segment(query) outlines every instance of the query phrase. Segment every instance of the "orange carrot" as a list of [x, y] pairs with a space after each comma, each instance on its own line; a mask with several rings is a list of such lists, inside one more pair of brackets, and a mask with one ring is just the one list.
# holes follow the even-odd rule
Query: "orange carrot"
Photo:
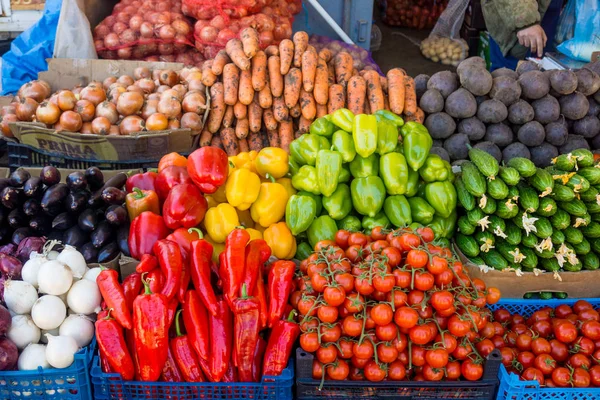
[[301, 113], [304, 118], [309, 120], [313, 120], [316, 115], [316, 103], [312, 93], [308, 92], [303, 89], [302, 88], [300, 96], [300, 101]]
[[422, 124], [424, 122], [425, 118], [424, 112], [421, 108], [417, 108], [417, 111], [413, 114], [410, 115], [406, 114], [404, 116], [405, 121], [408, 122], [414, 121]]
[[288, 108], [292, 108], [298, 102], [300, 94], [300, 89], [302, 85], [302, 74], [300, 69], [296, 68], [291, 68], [289, 72], [285, 75], [284, 84], [284, 95], [285, 103]]
[[252, 67], [252, 86], [255, 91], [260, 91], [264, 88], [267, 81], [267, 58], [266, 54], [262, 51], [258, 51], [251, 61]]
[[258, 151], [262, 150], [263, 146], [263, 141], [261, 136], [260, 133], [254, 132], [250, 132], [247, 139], [249, 148], [252, 151]]
[[313, 119], [307, 119], [303, 117], [305, 116], [301, 116], [299, 120], [299, 124], [298, 131], [302, 134], [309, 133], [310, 130], [310, 126], [313, 121]]
[[341, 84], [335, 84], [329, 87], [329, 91], [328, 114], [330, 114], [339, 109], [345, 107], [345, 102], [344, 89]]
[[327, 63], [331, 60], [332, 56], [332, 54], [330, 50], [326, 48], [324, 48], [319, 52], [318, 56], [322, 59]]
[[364, 75], [367, 85], [367, 93], [369, 104], [369, 108], [372, 113], [384, 109], [384, 96], [383, 91], [381, 87], [380, 81], [380, 77], [378, 73], [374, 71], [367, 71]]
[[294, 54], [294, 44], [290, 39], [285, 39], [280, 42], [279, 47], [280, 67], [280, 71], [281, 75], [286, 75], [291, 67], [293, 62]]
[[269, 144], [270, 147], [280, 147], [280, 142], [278, 130], [277, 128], [274, 129], [269, 129], [268, 128], [267, 133]]
[[272, 56], [268, 58], [269, 82], [272, 94], [275, 97], [280, 97], [283, 93], [283, 89], [284, 83], [283, 76], [280, 71], [281, 70], [280, 57], [278, 56]]
[[239, 87], [240, 77], [240, 71], [236, 65], [231, 63], [225, 65], [223, 69], [223, 84], [225, 92], [224, 98], [225, 104], [234, 106], [238, 100]]
[[298, 118], [301, 116], [302, 112], [300, 105], [300, 103], [296, 103], [296, 105], [290, 109], [289, 110], [289, 115], [293, 118]]
[[225, 50], [220, 50], [215, 57], [211, 68], [213, 73], [214, 74], [218, 76], [222, 75], [223, 69], [226, 64], [231, 62], [230, 58]]
[[210, 146], [220, 148], [221, 150], [225, 150], [220, 135], [214, 135], [211, 140]]
[[400, 115], [404, 112], [405, 92], [404, 76], [405, 76], [404, 72], [400, 68], [395, 68], [390, 70], [387, 74], [388, 90], [388, 96], [390, 108], [390, 111], [398, 115]]
[[384, 109], [390, 111], [390, 107], [389, 103], [388, 96], [384, 95], [383, 97], [384, 101]]
[[273, 102], [273, 109], [274, 117], [276, 121], [280, 122], [288, 120], [289, 116], [289, 110], [285, 104], [283, 97], [274, 97]]
[[222, 122], [222, 126], [226, 128], [233, 126], [234, 117], [234, 113], [233, 106], [227, 105], [226, 107], [224, 116]]
[[404, 110], [404, 114], [409, 115], [413, 115], [417, 113], [417, 104], [415, 83], [412, 77], [404, 76], [405, 95]]
[[264, 124], [267, 130], [276, 130], [277, 128], [277, 122], [274, 116], [273, 112], [274, 111], [270, 108], [263, 110], [263, 118]]
[[342, 51], [337, 54], [334, 59], [335, 74], [336, 82], [341, 85], [345, 89], [347, 86], [348, 81], [352, 75], [353, 65], [353, 59], [351, 55], [346, 52]]
[[240, 152], [248, 152], [249, 150], [249, 146], [248, 142], [246, 138], [238, 140]]
[[250, 71], [241, 71], [240, 75], [239, 88], [239, 95], [238, 93], [239, 100], [242, 104], [249, 105], [252, 103], [254, 96], [254, 90], [252, 86], [252, 76]]
[[313, 93], [315, 100], [318, 104], [325, 105], [327, 104], [328, 98], [329, 85], [328, 78], [328, 69], [326, 61], [322, 58], [319, 57], [317, 61], [317, 66], [315, 76], [315, 80]]
[[336, 83], [335, 72], [335, 68], [333, 62], [329, 62], [331, 63], [328, 63], [328, 82], [329, 86], [330, 86]]
[[202, 77], [202, 82], [205, 86], [209, 87], [213, 85], [216, 81], [217, 80], [217, 76], [212, 72], [212, 68], [213, 60], [206, 60], [202, 65], [201, 71]]
[[263, 110], [258, 103], [258, 99], [256, 98], [248, 107], [248, 115], [249, 127], [250, 131], [255, 132], [259, 132], [261, 128], [262, 120], [262, 116]]
[[233, 128], [223, 128], [220, 132], [221, 141], [226, 152], [228, 156], [233, 156], [239, 154], [239, 144], [238, 139], [235, 132]]
[[226, 50], [227, 54], [240, 70], [249, 70], [251, 66], [250, 60], [246, 56], [243, 50], [242, 43], [239, 39], [232, 39], [227, 42], [226, 46]]
[[206, 128], [202, 130], [199, 141], [199, 147], [201, 147], [210, 146], [213, 136], [213, 134]]
[[314, 88], [315, 82], [315, 78], [317, 66], [317, 61], [318, 57], [315, 51], [309, 49], [303, 53], [302, 58], [302, 81], [304, 90], [308, 92], [312, 92]]
[[273, 98], [269, 83], [267, 82], [264, 87], [258, 94], [258, 98], [260, 106], [265, 109], [270, 108], [272, 105], [272, 98]]
[[302, 54], [306, 51], [308, 44], [309, 37], [307, 33], [303, 31], [298, 31], [293, 35], [294, 53], [293, 65], [299, 69], [302, 65]]
[[268, 57], [273, 56], [279, 56], [279, 47], [275, 45], [270, 45], [265, 49], [265, 53]]
[[260, 49], [259, 44], [259, 34], [254, 28], [248, 27], [243, 29], [240, 34], [240, 38], [242, 43], [243, 49], [244, 54], [250, 59], [251, 59], [257, 54]]
[[239, 120], [236, 121], [235, 131], [235, 134], [238, 139], [242, 139], [248, 136], [249, 130], [249, 122], [247, 118]]
[[347, 91], [348, 95], [347, 104], [349, 109], [356, 115], [363, 113], [366, 96], [366, 83], [363, 77], [359, 76], [354, 76], [349, 79]]
[[387, 77], [383, 76], [384, 77], [380, 76], [380, 82], [382, 89], [384, 93], [388, 93], [388, 82]]
[[317, 112], [316, 117], [319, 118], [327, 115], [328, 113], [328, 109], [327, 105], [318, 104], [317, 102], [316, 108]]
[[211, 110], [208, 117], [207, 123], [208, 129], [211, 133], [215, 133], [219, 131], [221, 124], [225, 112], [224, 91], [223, 83], [217, 82], [210, 88], [211, 102]]
[[233, 107], [234, 113], [236, 119], [243, 119], [247, 117], [247, 106], [238, 101]]
[[294, 139], [293, 130], [293, 125], [292, 121], [284, 121], [279, 124], [279, 129], [280, 147], [289, 153], [289, 147], [291, 143]]

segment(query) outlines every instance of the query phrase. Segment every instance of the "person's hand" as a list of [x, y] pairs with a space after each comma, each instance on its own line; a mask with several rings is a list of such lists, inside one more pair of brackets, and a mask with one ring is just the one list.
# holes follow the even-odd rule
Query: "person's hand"
[[532, 54], [537, 54], [538, 58], [543, 56], [543, 51], [547, 41], [547, 37], [542, 27], [538, 23], [522, 30], [517, 33], [517, 37], [520, 44], [530, 49]]

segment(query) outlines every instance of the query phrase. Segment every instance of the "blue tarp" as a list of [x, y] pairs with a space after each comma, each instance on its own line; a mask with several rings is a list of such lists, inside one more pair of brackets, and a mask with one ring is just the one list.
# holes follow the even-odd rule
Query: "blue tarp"
[[23, 84], [31, 80], [37, 79], [38, 72], [47, 70], [46, 58], [52, 58], [54, 49], [55, 38], [62, 4], [62, 0], [46, 0], [44, 12], [40, 20], [16, 38], [11, 45], [11, 50], [3, 55], [2, 60], [2, 94], [9, 94], [16, 93]]

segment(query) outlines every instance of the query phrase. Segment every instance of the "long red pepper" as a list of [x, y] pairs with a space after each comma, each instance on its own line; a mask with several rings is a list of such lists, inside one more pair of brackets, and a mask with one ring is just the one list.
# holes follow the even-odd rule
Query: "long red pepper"
[[[146, 279], [150, 287], [151, 293], [161, 293], [164, 287], [165, 283], [165, 277], [163, 273], [160, 269], [155, 269], [146, 274]], [[142, 288], [142, 293], [146, 292], [144, 288]]]
[[175, 317], [179, 303], [178, 299], [175, 297], [169, 301], [168, 306], [168, 310], [167, 314], [168, 318], [168, 327], [171, 327], [173, 321]]
[[167, 360], [164, 365], [163, 368], [160, 380], [166, 382], [183, 382], [184, 378], [181, 372], [178, 367], [176, 362], [173, 356], [173, 353], [169, 347], [168, 351]]
[[188, 336], [181, 333], [179, 321], [180, 320], [179, 316], [182, 310], [179, 310], [175, 317], [176, 337], [171, 340], [170, 344], [170, 348], [180, 370], [184, 377], [185, 381], [190, 382], [203, 382], [205, 381], [196, 353], [192, 347], [190, 339]]
[[210, 350], [210, 342], [208, 318], [208, 313], [198, 294], [195, 290], [187, 290], [183, 306], [183, 317], [185, 327], [193, 348], [199, 357], [205, 360], [209, 360]]
[[135, 341], [134, 334], [134, 330], [125, 330], [125, 338], [128, 350], [131, 355], [134, 364], [135, 374], [135, 379], [139, 381], [139, 372], [140, 370]]
[[260, 328], [260, 302], [254, 297], [248, 296], [245, 285], [242, 286], [242, 296], [233, 301], [232, 309], [234, 316], [234, 363], [238, 368], [239, 377], [241, 382], [248, 382], [252, 381], [252, 368], [254, 360], [255, 349], [258, 341]]
[[267, 344], [266, 340], [261, 337], [260, 336], [255, 350], [253, 366], [252, 371], [252, 381], [257, 382], [261, 381], [262, 365], [263, 358], [266, 350]]
[[97, 278], [97, 284], [103, 298], [107, 305], [107, 308], [112, 309], [112, 316], [124, 329], [132, 329], [132, 323], [131, 312], [127, 305], [127, 301], [125, 297], [123, 289], [119, 283], [117, 271], [110, 269], [106, 269], [101, 271]]
[[139, 373], [141, 381], [157, 381], [160, 376], [168, 354], [168, 337], [169, 333], [168, 316], [168, 301], [167, 297], [159, 293], [152, 293], [147, 283], [143, 282], [146, 289], [145, 294], [137, 297], [134, 302], [133, 317], [133, 327], [136, 351], [139, 363]]
[[131, 380], [134, 376], [134, 365], [123, 335], [123, 329], [114, 319], [107, 317], [96, 321], [95, 326], [97, 343], [104, 358], [109, 365], [112, 371], [120, 374], [124, 380]]
[[127, 305], [129, 310], [132, 310], [133, 302], [140, 292], [143, 286], [141, 279], [141, 275], [136, 272], [131, 274], [124, 279], [122, 284], [123, 290]]
[[263, 376], [279, 376], [287, 365], [295, 342], [299, 335], [300, 331], [299, 325], [292, 321], [296, 311], [292, 311], [286, 320], [280, 320], [275, 323], [271, 332], [265, 353], [263, 364]]
[[280, 260], [273, 263], [269, 272], [268, 281], [269, 304], [268, 315], [268, 327], [272, 328], [283, 316], [285, 308], [292, 290], [293, 277], [295, 270], [295, 262]]
[[217, 312], [217, 300], [212, 286], [211, 277], [211, 267], [213, 247], [210, 243], [203, 239], [200, 231], [199, 236], [202, 238], [191, 243], [190, 267], [190, 272], [193, 284], [210, 314], [214, 316]]
[[264, 282], [264, 279], [260, 273], [257, 280], [257, 284], [255, 289], [254, 296], [258, 299], [260, 306], [260, 328], [261, 330], [267, 327], [268, 321], [268, 312], [267, 295]]
[[220, 266], [220, 276], [223, 281], [223, 291], [228, 302], [232, 305], [233, 299], [237, 298], [243, 281], [245, 266], [245, 248], [250, 239], [249, 233], [242, 227], [237, 228], [230, 232], [226, 239], [224, 253], [225, 264]]
[[271, 249], [265, 240], [261, 239], [254, 239], [247, 244], [245, 252], [246, 261], [244, 274], [242, 282], [242, 287], [245, 283], [247, 289], [247, 293], [253, 294], [259, 276], [262, 272], [262, 265], [268, 260], [271, 255]]
[[213, 376], [212, 373], [209, 361], [201, 358], [198, 359], [198, 360], [206, 378], [211, 382], [217, 382]]
[[179, 245], [181, 253], [183, 259], [181, 283], [178, 293], [178, 297], [180, 302], [184, 301], [185, 294], [188, 289], [191, 278], [190, 262], [191, 254], [191, 243], [196, 240], [200, 239], [202, 234], [200, 230], [196, 228], [185, 229], [183, 228], [178, 228], [165, 239], [173, 241]]
[[223, 377], [222, 382], [231, 383], [240, 382], [239, 376], [236, 367], [230, 362], [226, 373]]
[[177, 294], [181, 284], [182, 265], [183, 261], [179, 245], [175, 242], [164, 239], [156, 242], [153, 247], [153, 251], [158, 260], [160, 268], [165, 276], [165, 285], [161, 293], [170, 300]]
[[209, 367], [211, 372], [212, 378], [215, 382], [220, 382], [227, 371], [231, 359], [233, 343], [233, 318], [227, 302], [222, 296], [218, 296], [217, 301], [218, 311], [216, 316], [209, 315], [209, 335], [211, 339], [211, 355], [209, 361]]
[[158, 268], [158, 261], [154, 255], [150, 254], [145, 254], [141, 256], [141, 260], [140, 261], [136, 267], [136, 271], [140, 274], [149, 272], [157, 268]]
[[110, 366], [107, 359], [104, 355], [104, 354], [100, 349], [99, 352], [99, 356], [101, 368], [104, 373], [112, 373], [114, 372]]

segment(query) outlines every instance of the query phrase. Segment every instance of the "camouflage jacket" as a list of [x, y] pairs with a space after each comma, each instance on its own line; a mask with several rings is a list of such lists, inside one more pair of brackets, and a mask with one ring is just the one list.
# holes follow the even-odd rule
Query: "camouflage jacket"
[[520, 59], [524, 58], [528, 49], [518, 43], [517, 32], [530, 26], [540, 23], [552, 0], [482, 0], [482, 9], [487, 28], [491, 36], [496, 42], [505, 56], [510, 55]]

